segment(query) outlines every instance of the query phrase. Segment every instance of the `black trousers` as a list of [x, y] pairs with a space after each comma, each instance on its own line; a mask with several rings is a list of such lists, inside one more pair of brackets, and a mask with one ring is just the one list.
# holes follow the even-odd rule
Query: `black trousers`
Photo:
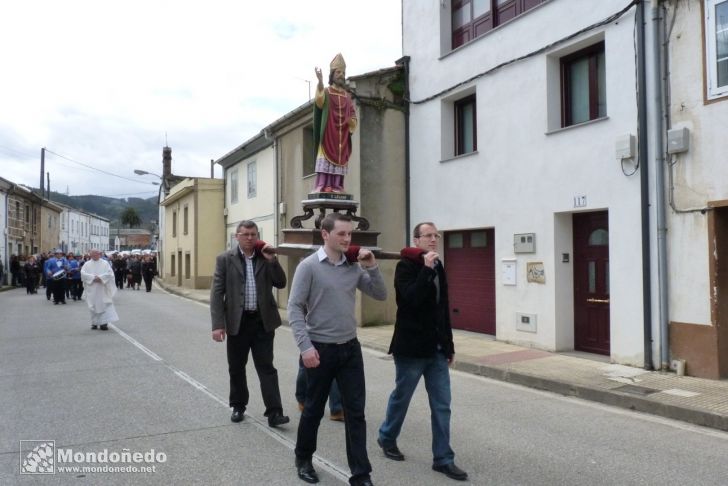
[[147, 293], [148, 292], [150, 292], [152, 288], [153, 276], [152, 274], [144, 273], [143, 276], [144, 281]]
[[230, 407], [246, 409], [249, 401], [249, 394], [245, 369], [250, 352], [252, 356], [254, 365], [259, 378], [262, 396], [265, 407], [265, 416], [269, 416], [274, 413], [282, 413], [282, 408], [277, 371], [273, 364], [273, 348], [275, 331], [267, 332], [264, 327], [260, 316], [257, 312], [254, 316], [244, 315], [238, 335], [228, 335], [227, 344], [227, 355], [230, 379]]
[[51, 279], [49, 281], [53, 297], [53, 302], [65, 302], [66, 279], [61, 279], [57, 280]]
[[82, 281], [79, 279], [67, 279], [67, 291], [66, 295], [76, 300], [81, 298], [82, 288]]
[[367, 455], [366, 442], [365, 400], [366, 393], [363, 361], [360, 344], [356, 338], [344, 344], [313, 343], [319, 354], [320, 364], [315, 368], [306, 368], [308, 384], [304, 408], [299, 423], [295, 453], [298, 459], [311, 459], [317, 447], [317, 434], [332, 382], [335, 378], [341, 391], [345, 422], [345, 441], [348, 464], [352, 474], [351, 481], [369, 478], [372, 469]]
[[118, 288], [123, 290], [126, 273], [124, 270], [116, 270], [114, 271], [115, 279], [115, 283], [117, 287]]

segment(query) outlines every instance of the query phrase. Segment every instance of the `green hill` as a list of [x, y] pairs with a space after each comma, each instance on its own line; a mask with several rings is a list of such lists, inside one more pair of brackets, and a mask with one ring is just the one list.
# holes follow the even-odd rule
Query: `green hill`
[[[51, 191], [50, 202], [58, 202], [74, 208], [83, 210], [100, 216], [109, 219], [111, 228], [122, 227], [120, 220], [120, 215], [125, 208], [132, 207], [136, 210], [140, 217], [142, 222], [140, 227], [145, 228], [152, 229], [154, 225], [152, 222], [158, 220], [158, 214], [157, 195], [146, 199], [133, 197], [125, 198], [114, 198], [103, 196], [90, 195], [76, 196], [71, 196]], [[33, 189], [33, 192], [39, 193], [37, 189]]]

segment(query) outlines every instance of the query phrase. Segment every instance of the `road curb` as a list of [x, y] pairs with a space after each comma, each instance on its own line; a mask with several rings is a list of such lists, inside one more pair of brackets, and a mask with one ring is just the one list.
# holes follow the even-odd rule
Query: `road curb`
[[579, 385], [549, 378], [545, 378], [486, 365], [482, 365], [460, 361], [456, 361], [454, 365], [455, 369], [484, 377], [537, 389], [626, 409], [650, 414], [725, 431], [728, 431], [728, 417], [707, 411], [657, 402], [646, 397], [642, 397], [627, 393], [583, 385]]

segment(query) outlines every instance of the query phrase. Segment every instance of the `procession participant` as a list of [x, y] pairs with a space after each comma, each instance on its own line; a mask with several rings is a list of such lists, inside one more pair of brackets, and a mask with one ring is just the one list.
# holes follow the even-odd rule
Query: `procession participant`
[[397, 307], [395, 327], [389, 353], [393, 354], [396, 372], [395, 388], [389, 398], [385, 420], [379, 430], [378, 442], [386, 457], [393, 460], [401, 461], [406, 459], [396, 445], [411, 399], [420, 380], [423, 376], [431, 412], [433, 469], [452, 479], [464, 481], [469, 475], [454, 464], [454, 453], [450, 445], [451, 396], [449, 366], [453, 362], [454, 351], [446, 275], [445, 270], [439, 259], [438, 246], [440, 235], [435, 225], [429, 221], [415, 226], [413, 233], [414, 248], [406, 248], [401, 251], [401, 258], [397, 265], [394, 278]]
[[[52, 295], [54, 305], [60, 304], [66, 304], [65, 297], [65, 292], [66, 282], [65, 274], [67, 262], [63, 256], [63, 252], [59, 249], [54, 250], [54, 256], [47, 260], [45, 270], [47, 284]], [[49, 291], [46, 296], [50, 299]]]
[[73, 301], [80, 300], [79, 287], [81, 283], [80, 266], [73, 252], [69, 252], [67, 256], [67, 288], [66, 297], [71, 297]]
[[277, 371], [273, 364], [275, 329], [281, 325], [280, 315], [271, 288], [285, 288], [286, 276], [271, 247], [258, 239], [258, 228], [255, 222], [246, 220], [238, 224], [236, 234], [237, 246], [217, 256], [216, 264], [210, 296], [210, 306], [212, 326], [212, 340], [223, 343], [227, 334], [227, 355], [230, 384], [229, 404], [233, 409], [230, 421], [239, 422], [243, 420], [249, 397], [245, 368], [251, 352], [260, 384], [266, 415], [270, 427], [277, 427], [291, 421], [283, 412]]
[[101, 254], [100, 250], [91, 248], [90, 253], [91, 259], [84, 264], [81, 269], [81, 277], [84, 284], [86, 295], [86, 301], [91, 313], [91, 329], [95, 329], [99, 328], [104, 331], [108, 330], [108, 324], [119, 320], [118, 316], [113, 303], [113, 297], [116, 291], [114, 280], [114, 272], [109, 263], [105, 260], [100, 258]]
[[157, 272], [156, 268], [156, 264], [151, 255], [146, 255], [143, 257], [142, 268], [142, 276], [145, 284], [146, 292], [151, 292], [153, 279]]
[[40, 271], [40, 269], [36, 261], [35, 257], [31, 255], [26, 262], [24, 266], [26, 288], [26, 292], [28, 295], [37, 293], [38, 278]]
[[321, 223], [321, 233], [324, 243], [317, 252], [304, 259], [297, 267], [291, 288], [288, 306], [288, 316], [295, 340], [301, 353], [301, 361], [306, 370], [308, 383], [304, 408], [299, 423], [295, 453], [298, 478], [310, 483], [318, 483], [318, 476], [312, 464], [312, 458], [317, 446], [317, 436], [326, 401], [334, 378], [338, 383], [343, 401], [347, 460], [351, 472], [350, 483], [354, 485], [371, 485], [371, 468], [366, 449], [365, 390], [364, 366], [360, 343], [357, 339], [357, 323], [355, 315], [356, 289], [378, 300], [386, 300], [386, 287], [374, 256], [370, 250], [361, 249], [358, 254], [358, 263], [348, 261], [345, 255], [351, 243], [353, 224], [350, 216], [334, 212], [327, 215]]

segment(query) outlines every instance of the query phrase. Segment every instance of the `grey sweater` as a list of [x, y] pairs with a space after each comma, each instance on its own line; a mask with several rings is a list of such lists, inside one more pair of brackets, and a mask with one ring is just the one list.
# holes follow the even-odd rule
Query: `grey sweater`
[[332, 343], [342, 343], [355, 338], [357, 324], [354, 313], [355, 305], [355, 292], [357, 288], [366, 294], [378, 300], [386, 300], [386, 287], [378, 267], [363, 269], [359, 264], [346, 262], [336, 265], [332, 264], [328, 259], [320, 260], [321, 252], [317, 252], [304, 259], [297, 267], [292, 284], [288, 304], [288, 319], [297, 345], [302, 353], [313, 347], [311, 342]]

